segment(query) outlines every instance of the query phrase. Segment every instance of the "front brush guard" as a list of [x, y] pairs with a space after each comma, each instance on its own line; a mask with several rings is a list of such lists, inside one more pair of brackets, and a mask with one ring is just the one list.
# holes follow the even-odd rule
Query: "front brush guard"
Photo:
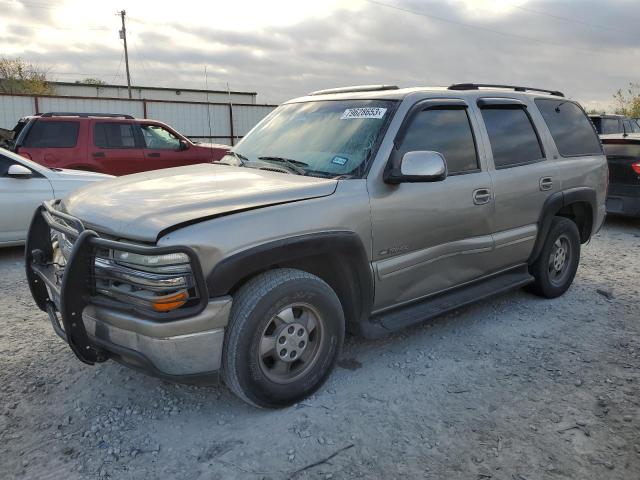
[[25, 265], [27, 278], [33, 298], [40, 309], [47, 312], [55, 332], [66, 341], [79, 360], [90, 365], [108, 359], [108, 353], [91, 343], [82, 320], [82, 313], [87, 304], [90, 295], [88, 279], [92, 278], [93, 258], [90, 240], [98, 235], [90, 230], [74, 232], [77, 237], [63, 274], [60, 287], [51, 273], [52, 266], [49, 260], [52, 256], [51, 237], [51, 229], [55, 227], [46, 220], [54, 216], [63, 216], [52, 209], [41, 206], [36, 211], [31, 223], [26, 243]]

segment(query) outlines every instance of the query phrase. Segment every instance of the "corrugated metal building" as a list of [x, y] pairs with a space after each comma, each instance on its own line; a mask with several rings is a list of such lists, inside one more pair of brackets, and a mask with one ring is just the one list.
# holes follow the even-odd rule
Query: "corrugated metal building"
[[232, 145], [277, 106], [256, 103], [257, 94], [252, 92], [232, 92], [146, 87], [135, 87], [134, 99], [128, 99], [127, 87], [114, 85], [91, 85], [57, 82], [52, 82], [57, 95], [42, 95], [0, 94], [0, 128], [12, 129], [19, 118], [37, 113], [57, 112], [117, 113], [134, 115], [134, 117], [155, 119], [166, 123], [192, 139]]
[[[256, 104], [257, 92], [226, 91], [222, 90], [208, 90], [153, 87], [132, 86], [132, 99], [162, 100], [188, 102], [235, 103]], [[66, 82], [49, 82], [58, 96], [70, 96], [104, 98], [117, 98], [128, 99], [128, 91], [127, 86], [106, 84], [107, 85], [94, 85]]]

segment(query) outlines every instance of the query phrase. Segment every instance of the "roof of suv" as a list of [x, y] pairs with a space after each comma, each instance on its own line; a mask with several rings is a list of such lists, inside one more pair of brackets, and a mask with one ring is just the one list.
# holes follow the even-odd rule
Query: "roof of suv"
[[27, 120], [37, 118], [46, 118], [69, 117], [88, 119], [89, 118], [118, 118], [122, 119], [135, 120], [134, 116], [127, 114], [98, 113], [72, 112], [48, 112], [46, 113], [38, 113], [34, 115], [29, 115], [21, 118], [21, 120]]
[[412, 94], [419, 93], [431, 93], [440, 96], [451, 96], [462, 97], [469, 96], [476, 97], [479, 92], [485, 93], [508, 94], [512, 96], [547, 96], [553, 98], [564, 98], [563, 94], [557, 91], [523, 87], [501, 85], [465, 84], [458, 84], [447, 87], [419, 87], [399, 88], [394, 86], [380, 85], [358, 86], [324, 90], [313, 92], [305, 96], [293, 99], [284, 103], [294, 103], [303, 101], [322, 100], [360, 99], [400, 100]]

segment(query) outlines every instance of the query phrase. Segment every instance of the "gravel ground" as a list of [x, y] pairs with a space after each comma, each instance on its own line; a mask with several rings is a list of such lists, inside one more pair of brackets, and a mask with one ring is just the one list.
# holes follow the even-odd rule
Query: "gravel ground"
[[340, 365], [320, 392], [303, 403], [280, 411], [257, 410], [244, 404], [223, 387], [194, 387], [166, 383], [109, 362], [93, 367], [82, 365], [53, 333], [45, 314], [37, 310], [28, 293], [19, 249], [0, 251], [0, 470], [2, 478], [232, 479], [401, 478], [460, 479], [640, 479], [640, 312], [638, 279], [640, 275], [640, 221], [612, 219], [584, 250], [574, 286], [561, 299], [543, 300], [519, 290], [457, 311], [428, 323], [375, 342], [348, 337]]

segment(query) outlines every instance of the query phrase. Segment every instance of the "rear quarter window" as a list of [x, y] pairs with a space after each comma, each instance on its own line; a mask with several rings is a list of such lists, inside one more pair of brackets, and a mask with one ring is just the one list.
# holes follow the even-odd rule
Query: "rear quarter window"
[[587, 155], [602, 154], [600, 143], [596, 133], [584, 111], [577, 104], [566, 100], [544, 99], [536, 99], [535, 102], [548, 127], [561, 156], [566, 157]]
[[31, 127], [23, 144], [24, 147], [37, 148], [71, 148], [76, 146], [78, 138], [79, 126], [79, 122], [71, 121], [36, 121]]

